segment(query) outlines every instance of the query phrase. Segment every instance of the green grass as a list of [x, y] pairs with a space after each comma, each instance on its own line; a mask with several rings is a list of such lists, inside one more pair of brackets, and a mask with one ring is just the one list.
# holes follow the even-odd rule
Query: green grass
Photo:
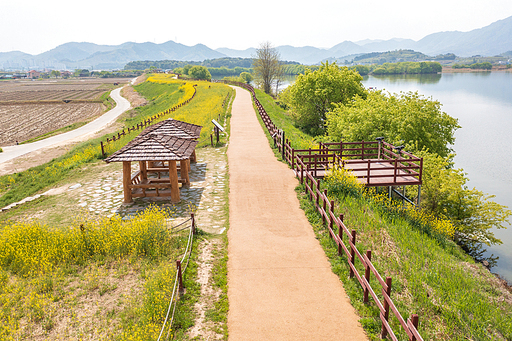
[[[450, 240], [426, 233], [408, 220], [397, 215], [383, 213], [381, 209], [362, 199], [342, 195], [334, 196], [331, 192], [330, 197], [336, 201], [336, 214], [344, 214], [346, 227], [357, 230], [358, 248], [362, 254], [368, 249], [372, 251], [372, 262], [383, 277], [390, 276], [393, 280], [393, 288], [391, 296], [405, 320], [414, 313], [420, 316], [419, 332], [427, 340], [512, 340], [512, 305], [510, 299], [511, 295], [491, 273], [475, 261]], [[346, 257], [337, 255], [337, 247], [329, 237], [319, 215], [312, 204], [303, 194], [304, 187], [300, 185], [297, 189], [301, 205], [310, 221], [321, 244], [331, 263], [332, 269], [342, 281], [352, 304], [358, 312], [361, 324], [372, 340], [378, 340], [381, 328], [378, 309], [375, 304], [363, 304], [363, 292], [359, 283], [355, 278], [349, 278], [349, 269]], [[259, 99], [277, 126], [284, 129], [295, 147], [307, 138], [296, 128], [283, 110], [277, 106], [271, 97], [257, 91]], [[390, 323], [395, 331], [401, 330], [397, 321], [393, 316]], [[379, 288], [378, 283], [372, 275], [372, 287]], [[404, 332], [398, 332], [399, 339], [407, 339]], [[357, 259], [359, 272], [364, 274], [364, 269]], [[265, 131], [272, 147], [269, 134]]]
[[285, 131], [285, 138], [289, 139], [292, 146], [296, 149], [302, 149], [311, 148], [316, 145], [315, 140], [313, 137], [305, 133], [297, 127], [294, 124], [292, 119], [284, 109], [279, 106], [271, 96], [267, 95], [262, 90], [255, 89], [256, 96], [265, 109], [267, 113], [277, 127]]

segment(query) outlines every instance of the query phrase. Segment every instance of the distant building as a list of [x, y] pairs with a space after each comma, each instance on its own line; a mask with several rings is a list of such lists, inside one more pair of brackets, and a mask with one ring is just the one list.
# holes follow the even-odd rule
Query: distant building
[[41, 75], [41, 73], [35, 70], [32, 70], [27, 72], [27, 78], [32, 79], [36, 79], [40, 77]]

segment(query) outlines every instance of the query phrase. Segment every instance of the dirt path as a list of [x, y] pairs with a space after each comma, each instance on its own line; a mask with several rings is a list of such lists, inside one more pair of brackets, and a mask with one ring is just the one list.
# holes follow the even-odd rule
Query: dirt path
[[228, 232], [229, 247], [228, 252], [228, 293], [229, 303], [228, 330], [230, 340], [367, 340], [354, 309], [350, 304], [340, 281], [331, 271], [330, 264], [317, 240], [311, 227], [299, 205], [294, 189], [298, 183], [292, 172], [285, 164], [277, 161], [269, 146], [252, 106], [250, 94], [246, 91], [236, 87], [236, 98], [233, 104], [230, 142], [228, 150], [228, 160], [230, 176], [230, 228]]

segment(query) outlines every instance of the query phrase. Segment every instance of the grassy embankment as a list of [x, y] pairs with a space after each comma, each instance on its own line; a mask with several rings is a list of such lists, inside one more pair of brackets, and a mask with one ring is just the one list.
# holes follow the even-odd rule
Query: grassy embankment
[[[328, 187], [330, 199], [336, 201], [336, 214], [344, 214], [346, 226], [358, 232], [358, 247], [361, 252], [372, 249], [372, 261], [382, 276], [393, 277], [392, 297], [402, 315], [406, 318], [412, 313], [420, 314], [419, 331], [425, 339], [434, 340], [512, 340], [512, 296], [494, 276], [482, 266], [474, 261], [449, 239], [449, 233], [443, 232], [443, 228], [436, 229], [431, 220], [424, 221], [424, 215], [398, 214], [393, 204], [356, 190], [347, 195], [335, 190], [340, 184], [333, 180]], [[378, 308], [373, 304], [364, 304], [362, 290], [356, 279], [350, 279], [346, 257], [337, 257], [337, 247], [328, 236], [320, 218], [311, 202], [303, 195], [303, 187], [299, 185], [297, 189], [302, 207], [315, 230], [317, 237], [331, 262], [332, 268], [343, 283], [352, 303], [361, 317], [361, 322], [371, 339], [379, 339], [380, 324]], [[295, 148], [303, 146], [308, 137], [294, 126], [288, 115], [268, 96], [257, 90], [258, 98], [276, 125], [284, 130]], [[391, 317], [391, 324], [396, 331], [400, 330], [396, 319]], [[378, 289], [378, 282], [373, 278], [370, 283]], [[405, 333], [399, 332], [399, 339], [406, 339]]]
[[[56, 227], [46, 225], [42, 222], [3, 222], [0, 227], [0, 240], [2, 252], [0, 256], [0, 333], [5, 340], [23, 339], [36, 336], [47, 337], [81, 338], [94, 336], [101, 339], [136, 340], [156, 339], [168, 305], [173, 284], [175, 261], [183, 251], [183, 237], [168, 232], [169, 212], [153, 210], [128, 223], [116, 218], [95, 221], [77, 216], [73, 225]], [[61, 183], [68, 183], [87, 164], [102, 163], [97, 139], [83, 144], [65, 155], [47, 164], [10, 176], [0, 178], [3, 194], [0, 201], [8, 203]], [[213, 106], [233, 91], [227, 86], [197, 82], [198, 93], [192, 102], [176, 111], [174, 117], [194, 118], [199, 123], [220, 115], [224, 117], [228, 109]], [[183, 83], [176, 85], [169, 82], [154, 86], [149, 83], [138, 88], [153, 104], [130, 113], [126, 125], [137, 122], [183, 100], [185, 93], [179, 90]], [[197, 265], [191, 260], [185, 279], [187, 291], [180, 301], [173, 332], [178, 338], [182, 338], [184, 331], [192, 325], [194, 317], [193, 306], [200, 296], [199, 286], [195, 281]], [[221, 277], [214, 280], [223, 293], [218, 303], [220, 309], [226, 310], [225, 284]], [[216, 263], [216, 277], [225, 272], [225, 255], [219, 254]], [[134, 136], [127, 136], [115, 145], [120, 147]], [[213, 320], [225, 320], [225, 314], [219, 317], [210, 312]], [[198, 239], [211, 238], [201, 233]]]

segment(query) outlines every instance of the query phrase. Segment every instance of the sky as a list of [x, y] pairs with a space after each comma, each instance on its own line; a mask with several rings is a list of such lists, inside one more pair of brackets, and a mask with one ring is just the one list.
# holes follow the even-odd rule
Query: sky
[[310, 46], [328, 48], [347, 40], [354, 42], [367, 39], [379, 39], [404, 38], [418, 40], [429, 34], [444, 31], [468, 31], [486, 26], [496, 21], [512, 16], [512, 2], [508, 0], [433, 0], [427, 1], [405, 0], [390, 0], [342, 1], [322, 0], [302, 2], [271, 0], [248, 1], [232, 0], [201, 0], [187, 1], [165, 0], [125, 1], [113, 0], [64, 1], [58, 0], [3, 0], [0, 4], [0, 52], [19, 51], [36, 55], [68, 42], [88, 42], [105, 45], [117, 45], [126, 42], [148, 42], [161, 43], [172, 40], [185, 45], [203, 44], [213, 49], [224, 47], [241, 50], [258, 46], [263, 42], [269, 41], [274, 45]]

